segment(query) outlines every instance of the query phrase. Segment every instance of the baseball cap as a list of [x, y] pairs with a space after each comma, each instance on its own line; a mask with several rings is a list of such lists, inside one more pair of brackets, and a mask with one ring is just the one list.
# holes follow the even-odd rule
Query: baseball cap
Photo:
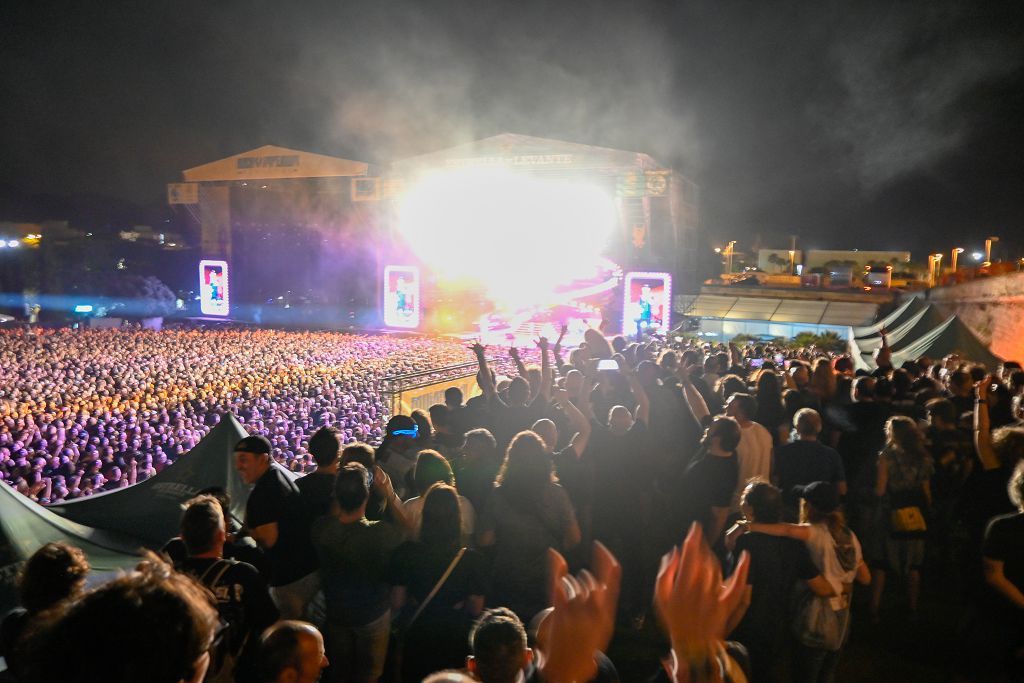
[[835, 485], [829, 482], [817, 481], [806, 485], [793, 487], [793, 492], [800, 497], [806, 500], [819, 512], [827, 514], [833, 512], [840, 504], [838, 490]]
[[271, 454], [271, 444], [264, 436], [253, 435], [241, 439], [235, 446], [234, 451], [238, 451], [256, 454]]

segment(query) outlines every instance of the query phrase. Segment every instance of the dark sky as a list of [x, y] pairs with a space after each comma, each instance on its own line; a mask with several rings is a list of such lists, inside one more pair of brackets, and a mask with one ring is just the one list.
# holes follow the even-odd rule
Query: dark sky
[[642, 151], [687, 173], [702, 186], [703, 225], [714, 240], [739, 239], [741, 249], [760, 233], [763, 246], [783, 246], [794, 232], [806, 247], [910, 248], [946, 251], [957, 243], [972, 249], [991, 233], [1011, 244], [1024, 231], [1024, 2], [730, 2], [726, 1], [452, 2], [366, 0], [323, 2], [38, 2], [14, 0], [0, 7], [0, 184], [21, 193], [94, 194], [159, 206], [166, 182], [179, 179], [180, 170], [267, 143], [379, 163], [506, 131]]

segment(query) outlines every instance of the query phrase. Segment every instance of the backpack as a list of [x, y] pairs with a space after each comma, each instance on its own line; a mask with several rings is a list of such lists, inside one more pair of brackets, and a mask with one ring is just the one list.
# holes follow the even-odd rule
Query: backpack
[[[235, 679], [235, 672], [240, 654], [245, 645], [244, 641], [236, 648], [232, 646], [234, 639], [234, 630], [231, 623], [220, 617], [213, 643], [210, 649], [210, 663], [204, 679], [205, 683], [233, 683]], [[212, 593], [226, 572], [239, 562], [228, 559], [220, 559], [204, 571], [198, 581]]]

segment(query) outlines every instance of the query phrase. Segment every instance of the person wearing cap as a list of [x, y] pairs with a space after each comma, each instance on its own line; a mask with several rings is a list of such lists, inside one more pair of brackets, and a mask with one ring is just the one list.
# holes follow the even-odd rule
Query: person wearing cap
[[376, 461], [389, 477], [399, 498], [404, 500], [410, 496], [413, 489], [411, 479], [412, 472], [415, 465], [417, 452], [416, 441], [419, 435], [419, 427], [411, 416], [404, 415], [393, 415], [387, 423], [385, 436], [376, 452]]
[[[866, 585], [871, 582], [871, 574], [864, 560], [859, 538], [846, 526], [845, 516], [840, 508], [840, 498], [837, 486], [829, 482], [818, 481], [794, 488], [802, 500], [800, 524], [763, 524], [755, 522], [745, 525], [748, 531], [799, 539], [806, 544], [813, 563], [836, 594], [828, 600], [834, 611], [849, 610], [854, 581]], [[833, 681], [842, 647], [835, 651], [812, 647], [799, 643], [797, 649], [797, 681]], [[844, 621], [848, 629], [849, 618]]]
[[245, 482], [254, 486], [246, 503], [245, 528], [267, 555], [270, 566], [271, 595], [283, 618], [302, 618], [320, 586], [316, 554], [309, 535], [309, 516], [298, 488], [280, 465], [276, 464], [271, 457], [271, 445], [263, 436], [249, 436], [236, 443], [234, 455], [235, 467]]

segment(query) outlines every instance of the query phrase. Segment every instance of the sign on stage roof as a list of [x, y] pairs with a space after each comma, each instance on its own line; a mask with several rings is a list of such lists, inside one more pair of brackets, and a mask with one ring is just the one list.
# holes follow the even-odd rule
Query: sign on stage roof
[[395, 170], [429, 167], [461, 168], [478, 166], [485, 167], [501, 166], [506, 167], [548, 169], [566, 168], [585, 169], [623, 167], [633, 167], [643, 170], [653, 170], [659, 168], [658, 163], [648, 155], [643, 153], [510, 133], [498, 135], [449, 148], [394, 162]]
[[266, 145], [257, 149], [189, 169], [183, 172], [184, 180], [191, 182], [301, 178], [364, 176], [368, 170], [368, 163], [332, 157], [270, 145]]

